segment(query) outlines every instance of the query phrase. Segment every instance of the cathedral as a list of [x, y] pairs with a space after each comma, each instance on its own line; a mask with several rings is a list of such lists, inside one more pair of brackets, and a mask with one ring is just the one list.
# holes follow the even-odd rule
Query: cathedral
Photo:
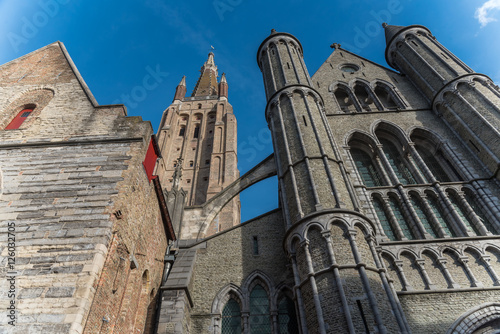
[[[264, 113], [272, 139], [273, 153], [241, 176], [237, 167], [237, 120], [230, 101], [229, 84], [224, 73], [219, 74], [214, 53], [210, 53], [189, 96], [185, 76], [180, 82], [155, 134], [149, 121], [127, 116], [126, 105], [99, 105], [60, 41], [0, 66], [0, 214], [3, 241], [0, 247], [2, 333], [115, 334], [232, 333], [306, 334], [345, 333], [500, 333], [500, 89], [487, 75], [476, 73], [436, 39], [428, 28], [420, 25], [400, 26], [384, 24], [386, 43], [385, 58], [391, 70], [333, 44], [333, 52], [311, 77], [301, 43], [294, 35], [273, 30], [256, 51], [267, 101]], [[279, 208], [241, 223], [239, 192], [274, 175], [278, 180]]]

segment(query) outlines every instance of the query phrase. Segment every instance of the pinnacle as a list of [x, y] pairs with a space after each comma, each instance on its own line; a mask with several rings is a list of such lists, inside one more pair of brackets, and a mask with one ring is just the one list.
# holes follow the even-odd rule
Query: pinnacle
[[186, 76], [183, 76], [178, 86], [186, 86]]
[[382, 25], [384, 27], [385, 31], [386, 44], [387, 44], [391, 41], [394, 36], [398, 34], [401, 30], [405, 28], [406, 27], [402, 26], [390, 25], [384, 22]]
[[206, 62], [205, 61], [205, 66], [210, 65], [214, 66], [215, 65], [214, 58], [214, 54], [215, 53], [211, 52], [208, 54], [208, 58]]

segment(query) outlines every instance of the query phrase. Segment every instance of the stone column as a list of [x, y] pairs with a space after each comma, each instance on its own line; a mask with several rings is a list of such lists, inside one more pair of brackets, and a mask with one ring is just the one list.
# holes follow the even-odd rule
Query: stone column
[[313, 266], [309, 250], [309, 241], [304, 241], [301, 245], [304, 249], [308, 271], [309, 281], [313, 295], [314, 303], [316, 311], [317, 321], [318, 319], [319, 333], [322, 334], [326, 334], [325, 322], [324, 319], [320, 300], [315, 279]]
[[349, 305], [343, 288], [342, 279], [339, 272], [339, 267], [336, 261], [334, 253], [333, 248], [331, 237], [331, 231], [327, 231], [322, 233], [326, 241], [327, 245], [328, 253], [330, 258], [331, 264], [331, 269], [333, 273], [338, 291], [339, 291], [339, 296], [341, 300], [344, 313], [348, 327], [349, 333], [356, 333], [352, 322], [352, 317], [351, 317]]

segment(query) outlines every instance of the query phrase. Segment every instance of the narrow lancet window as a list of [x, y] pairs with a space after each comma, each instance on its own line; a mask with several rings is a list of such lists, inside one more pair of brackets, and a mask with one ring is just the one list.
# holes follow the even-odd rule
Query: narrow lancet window
[[378, 218], [380, 222], [385, 235], [392, 241], [398, 240], [396, 238], [396, 233], [395, 233], [393, 228], [390, 223], [390, 221], [384, 209], [384, 205], [382, 203], [378, 198], [374, 198], [373, 201], [374, 207]]
[[405, 237], [410, 240], [414, 240], [416, 238], [415, 237], [407, 221], [402, 212], [402, 210], [397, 200], [391, 197], [389, 201], [390, 205], [390, 206], [397, 221]]
[[238, 302], [231, 298], [227, 303], [224, 308], [222, 314], [222, 329], [221, 334], [242, 334], [241, 317], [240, 307]]
[[249, 317], [250, 333], [258, 333], [271, 334], [271, 326], [269, 306], [269, 299], [266, 290], [260, 285], [256, 285], [253, 289], [250, 295], [250, 315]]
[[385, 185], [373, 162], [371, 158], [367, 153], [362, 150], [356, 148], [351, 150], [351, 153], [355, 163], [358, 172], [363, 180], [363, 183], [368, 187], [374, 187], [381, 186]]
[[381, 138], [380, 141], [383, 146], [383, 150], [394, 172], [402, 184], [416, 184], [415, 178], [413, 176], [410, 170], [406, 165], [397, 148], [392, 142], [385, 138]]

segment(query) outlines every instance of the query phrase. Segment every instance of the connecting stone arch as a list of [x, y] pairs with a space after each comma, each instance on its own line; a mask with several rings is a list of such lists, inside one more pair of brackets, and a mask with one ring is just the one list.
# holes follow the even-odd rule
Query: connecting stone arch
[[452, 325], [445, 334], [462, 333], [460, 334], [489, 333], [499, 333], [496, 331], [490, 331], [486, 328], [491, 327], [491, 329], [498, 328], [500, 324], [500, 303], [490, 302], [492, 303], [485, 303], [469, 310], [460, 316]]
[[210, 199], [201, 206], [196, 207], [186, 208], [184, 217], [196, 216], [196, 220], [201, 222], [198, 232], [197, 237], [198, 240], [204, 237], [208, 228], [212, 222], [217, 216], [227, 203], [244, 190], [261, 181], [277, 174], [274, 153], [265, 159], [249, 171], [229, 185], [222, 191]]

